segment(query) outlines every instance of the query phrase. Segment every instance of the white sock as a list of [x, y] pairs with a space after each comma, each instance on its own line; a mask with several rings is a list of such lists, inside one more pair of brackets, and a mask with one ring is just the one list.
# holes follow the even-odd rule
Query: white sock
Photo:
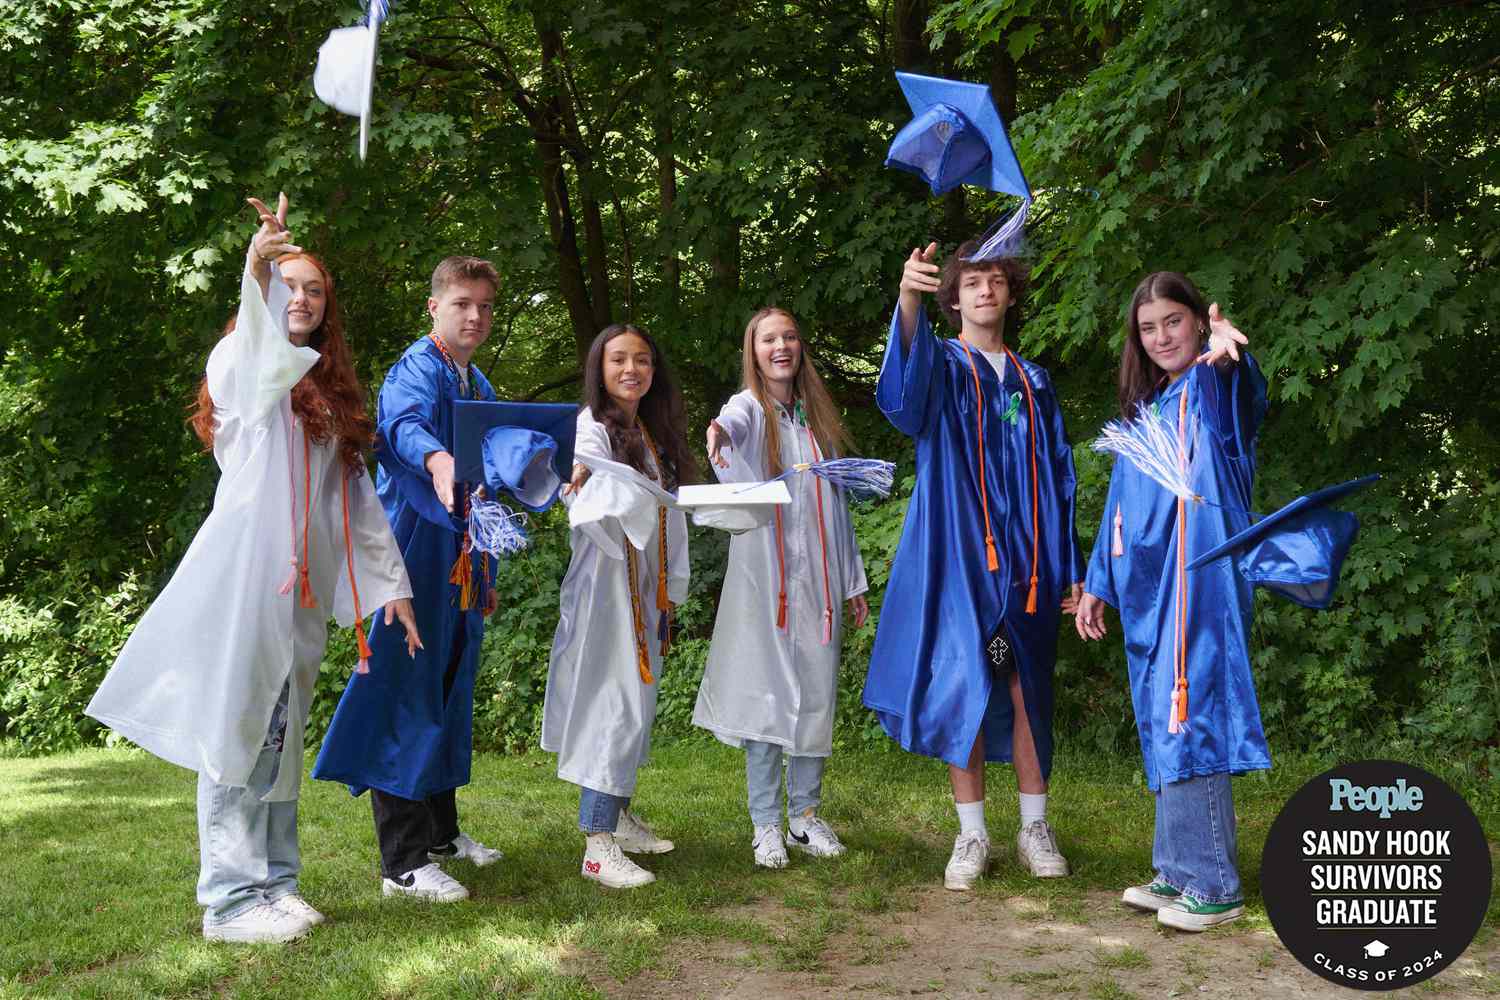
[[961, 802], [955, 803], [961, 829], [961, 834], [974, 834], [988, 841], [988, 836], [984, 816], [984, 801], [980, 801], [967, 803]]
[[1046, 820], [1047, 793], [1031, 794], [1020, 792], [1019, 796], [1020, 802], [1020, 823], [1023, 828], [1033, 822]]

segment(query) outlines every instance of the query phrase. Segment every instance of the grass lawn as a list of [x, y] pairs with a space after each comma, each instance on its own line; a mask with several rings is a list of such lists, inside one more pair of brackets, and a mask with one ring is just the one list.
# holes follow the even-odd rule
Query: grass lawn
[[[0, 996], [323, 997], [596, 997], [671, 966], [674, 953], [729, 946], [749, 968], [816, 971], [848, 956], [828, 952], [832, 936], [859, 937], [868, 923], [898, 918], [939, 882], [956, 824], [941, 764], [899, 753], [836, 754], [829, 769], [824, 813], [851, 848], [845, 858], [825, 863], [795, 855], [790, 870], [766, 873], [752, 865], [741, 753], [708, 740], [663, 747], [643, 774], [635, 804], [678, 849], [643, 861], [660, 879], [641, 891], [610, 892], [578, 877], [582, 840], [576, 829], [577, 790], [556, 780], [550, 755], [476, 758], [474, 782], [458, 796], [464, 830], [507, 853], [504, 861], [483, 870], [462, 863], [450, 869], [474, 894], [467, 903], [440, 906], [381, 898], [369, 804], [328, 783], [305, 781], [300, 808], [304, 895], [331, 918], [306, 940], [291, 946], [231, 946], [203, 942], [193, 891], [197, 870], [193, 775], [137, 751], [97, 750], [41, 759], [0, 759], [0, 853], [8, 864], [0, 889]], [[1025, 904], [1027, 913], [1087, 923], [1103, 896], [1149, 875], [1153, 805], [1140, 780], [1138, 758], [1104, 758], [1062, 747], [1054, 776], [1050, 813], [1075, 872], [1071, 879], [1040, 882], [1021, 876], [1014, 862], [1015, 789], [1009, 768], [992, 767], [989, 814], [999, 862], [974, 899]], [[1258, 873], [1261, 845], [1281, 803], [1304, 781], [1335, 761], [1280, 755], [1275, 771], [1235, 781], [1242, 864], [1250, 906], [1245, 924], [1265, 927]], [[1500, 793], [1492, 780], [1435, 757], [1414, 762], [1444, 776], [1476, 807], [1492, 846], [1500, 835]], [[1125, 947], [1096, 957], [1100, 970], [1127, 969], [1149, 961], [1144, 952]], [[1009, 970], [1007, 990], [1058, 978], [1039, 963], [1037, 971]], [[1492, 966], [1475, 988], [1500, 992], [1500, 969]], [[1481, 943], [1493, 938], [1500, 901], [1494, 897]]]

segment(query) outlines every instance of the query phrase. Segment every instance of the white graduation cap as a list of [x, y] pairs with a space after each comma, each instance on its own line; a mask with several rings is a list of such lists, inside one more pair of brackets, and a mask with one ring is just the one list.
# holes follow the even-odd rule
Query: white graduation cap
[[359, 153], [362, 161], [366, 158], [379, 28], [388, 13], [387, 0], [371, 0], [367, 23], [333, 30], [320, 48], [314, 76], [314, 89], [320, 100], [344, 114], [360, 116], [360, 140]]
[[1389, 946], [1377, 939], [1366, 944], [1363, 949], [1364, 958], [1377, 958], [1384, 957], [1389, 950]]

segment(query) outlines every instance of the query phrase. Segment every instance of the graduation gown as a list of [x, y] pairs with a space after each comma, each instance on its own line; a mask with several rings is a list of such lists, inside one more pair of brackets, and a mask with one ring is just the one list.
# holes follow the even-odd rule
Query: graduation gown
[[[877, 403], [894, 427], [915, 439], [916, 480], [882, 606], [863, 701], [876, 712], [888, 734], [908, 750], [964, 766], [982, 726], [985, 760], [1011, 761], [1013, 712], [1006, 685], [996, 683], [983, 648], [1002, 618], [1012, 646], [1031, 729], [1044, 776], [1051, 773], [1053, 675], [1061, 599], [1075, 581], [1083, 580], [1084, 564], [1074, 525], [1074, 473], [1071, 449], [1051, 381], [1044, 368], [1022, 359], [1034, 400], [1038, 517], [1037, 602], [1035, 614], [1025, 613], [1033, 561], [1031, 418], [1020, 371], [1007, 363], [1003, 385], [981, 352], [973, 351], [973, 370], [960, 340], [935, 338], [923, 310], [910, 348], [902, 349], [899, 306], [893, 315], [876, 394]], [[1000, 569], [988, 571], [981, 495], [974, 370], [982, 388], [986, 495]]]
[[[273, 264], [267, 302], [247, 264], [235, 329], [217, 343], [207, 363], [208, 389], [215, 403], [214, 457], [222, 472], [212, 509], [168, 583], [139, 622], [87, 708], [87, 713], [156, 755], [226, 785], [245, 787], [265, 741], [272, 715], [284, 685], [289, 689], [284, 754], [297, 765], [281, 768], [265, 802], [296, 799], [302, 771], [303, 732], [323, 654], [328, 615], [347, 628], [356, 620], [347, 567], [341, 488], [344, 470], [335, 439], [304, 449], [302, 426], [291, 413], [291, 389], [319, 360], [317, 351], [290, 343], [283, 323], [290, 292]], [[407, 574], [367, 473], [348, 480], [349, 525], [360, 604], [366, 614], [411, 593]], [[283, 595], [294, 552], [300, 561], [306, 527], [308, 581], [319, 608], [301, 609], [296, 585]]]
[[[781, 573], [775, 522], [732, 537], [713, 638], [692, 721], [736, 747], [748, 739], [774, 743], [799, 756], [828, 756], [831, 752], [845, 601], [867, 591], [865, 574], [844, 492], [810, 473], [795, 473], [786, 480], [793, 502], [780, 508], [787, 600], [785, 629], [777, 626]], [[767, 477], [764, 409], [749, 390], [731, 396], [716, 418], [730, 440], [729, 469], [714, 468], [721, 482], [759, 482]], [[807, 431], [778, 406], [782, 468], [825, 457], [810, 444]], [[832, 637], [823, 642], [824, 611], [831, 604]], [[824, 602], [824, 546], [830, 599]], [[817, 490], [822, 485], [821, 545]]]
[[[1178, 499], [1127, 460], [1115, 460], [1106, 507], [1089, 566], [1085, 589], [1118, 610], [1123, 630], [1131, 693], [1149, 788], [1200, 775], [1270, 768], [1270, 759], [1258, 708], [1248, 649], [1253, 589], [1228, 558], [1185, 573], [1188, 718], [1183, 732], [1168, 732], [1178, 644]], [[1247, 354], [1230, 369], [1198, 364], [1148, 401], [1175, 430], [1185, 397], [1191, 486], [1209, 503], [1185, 503], [1186, 563], [1247, 526], [1256, 460], [1256, 433], [1266, 410], [1266, 383], [1254, 359]]]
[[[377, 491], [414, 584], [414, 612], [424, 647], [408, 658], [404, 627], [378, 618], [368, 638], [373, 653], [370, 673], [350, 677], [312, 771], [315, 778], [344, 782], [356, 796], [371, 787], [413, 801], [464, 785], [470, 780], [473, 688], [484, 631], [485, 579], [493, 581], [497, 562], [476, 551], [468, 555], [478, 596], [473, 609], [459, 609], [459, 586], [448, 581], [460, 551], [465, 523], [448, 513], [437, 498], [424, 463], [428, 453], [454, 450], [454, 401], [460, 398], [496, 399], [492, 387], [475, 365], [468, 368], [471, 393], [461, 397], [459, 379], [428, 336], [409, 347], [389, 372], [379, 395], [377, 430]], [[556, 487], [556, 476], [524, 454], [517, 459], [520, 468], [537, 467], [550, 481], [521, 492], [545, 498]], [[445, 693], [445, 677], [456, 658], [457, 663], [450, 689]], [[456, 484], [457, 493], [473, 485]]]
[[[572, 557], [560, 589], [560, 616], [550, 657], [541, 740], [542, 749], [558, 754], [559, 779], [623, 798], [634, 794], [638, 769], [647, 761], [659, 683], [645, 683], [639, 673], [625, 546], [636, 549], [637, 586], [647, 633], [647, 648], [652, 678], [660, 679], [662, 666], [656, 600], [660, 561], [658, 496], [625, 477], [595, 471], [577, 494], [568, 498]], [[667, 510], [668, 597], [675, 604], [685, 600], [690, 576], [686, 520], [680, 509]], [[574, 460], [591, 468], [590, 461], [613, 458], [608, 433], [585, 406], [578, 414]]]

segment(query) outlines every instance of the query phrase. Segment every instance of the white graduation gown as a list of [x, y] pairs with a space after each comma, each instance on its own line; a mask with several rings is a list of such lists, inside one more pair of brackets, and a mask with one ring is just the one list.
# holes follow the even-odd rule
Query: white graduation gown
[[[342, 464], [334, 441], [313, 445], [305, 462], [301, 422], [293, 423], [289, 391], [318, 362], [318, 352], [289, 342], [283, 321], [290, 292], [274, 266], [268, 303], [246, 264], [236, 328], [217, 343], [207, 363], [208, 387], [215, 404], [215, 458], [222, 472], [211, 511], [164, 590], [141, 618], [87, 709], [87, 713], [154, 754], [226, 785], [245, 786], [262, 747], [276, 702], [290, 677], [284, 757], [297, 765], [284, 767], [264, 801], [295, 800], [302, 771], [303, 731], [326, 640], [326, 622], [330, 612], [341, 626], [351, 626], [355, 618], [347, 566], [341, 493]], [[348, 480], [349, 523], [361, 609], [366, 615], [413, 591], [368, 473]], [[298, 608], [298, 587], [279, 593], [292, 571], [293, 551], [300, 557], [308, 471], [311, 477], [308, 553], [309, 581], [319, 608]]]
[[[807, 471], [787, 477], [792, 502], [782, 512], [787, 602], [787, 628], [777, 628], [779, 569], [775, 523], [733, 536], [711, 646], [692, 721], [735, 747], [750, 739], [777, 744], [796, 756], [829, 756], [831, 750], [845, 601], [867, 591], [867, 582], [844, 492]], [[730, 439], [729, 469], [714, 468], [721, 482], [753, 482], [767, 478], [764, 411], [748, 389], [730, 398], [716, 418]], [[779, 408], [782, 468], [818, 460], [806, 431]], [[816, 489], [821, 484], [833, 636], [827, 644], [822, 643], [825, 599]]]
[[[572, 783], [622, 797], [633, 795], [639, 767], [647, 760], [662, 665], [656, 602], [659, 559], [659, 498], [641, 483], [605, 472], [594, 472], [576, 496], [563, 498], [569, 506], [572, 556], [560, 590], [560, 616], [550, 658], [541, 741], [543, 749], [558, 754], [558, 777]], [[676, 508], [667, 511], [668, 596], [675, 605], [685, 599], [690, 578], [686, 518]], [[624, 545], [637, 549], [638, 592], [643, 606], [651, 673], [658, 683], [644, 684], [639, 672]], [[607, 431], [584, 406], [578, 414], [574, 460], [592, 468], [591, 460], [613, 460]]]

